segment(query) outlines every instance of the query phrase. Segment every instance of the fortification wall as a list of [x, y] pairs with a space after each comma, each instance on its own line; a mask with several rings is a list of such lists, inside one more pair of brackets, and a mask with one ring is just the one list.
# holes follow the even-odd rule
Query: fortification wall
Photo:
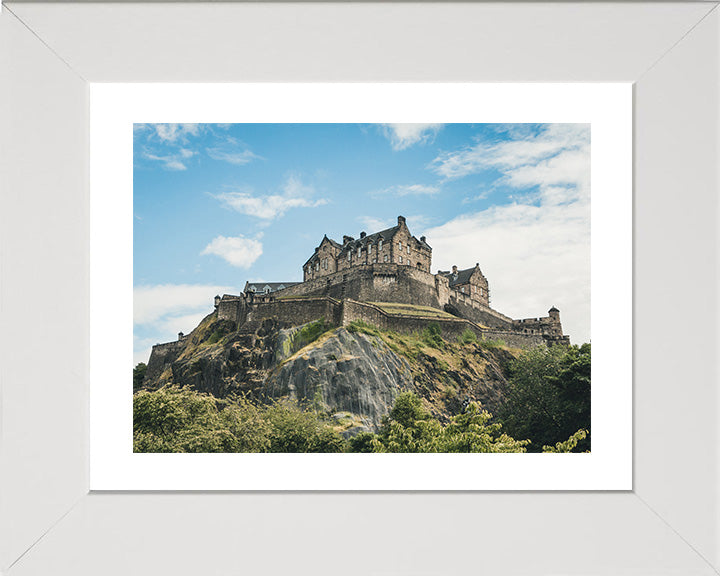
[[238, 326], [246, 321], [247, 311], [245, 300], [242, 296], [228, 295], [224, 295], [217, 306], [217, 314], [219, 320], [229, 320], [235, 322]]
[[540, 334], [526, 334], [508, 330], [494, 329], [488, 329], [483, 331], [483, 338], [486, 340], [501, 340], [511, 347], [522, 348], [530, 348], [547, 344], [545, 338]]
[[372, 264], [343, 270], [287, 288], [274, 294], [275, 298], [284, 298], [288, 296], [328, 296], [339, 300], [350, 299], [365, 301], [387, 301], [414, 304], [442, 308], [436, 287], [435, 277], [431, 274], [409, 266], [393, 264]]
[[488, 307], [482, 306], [477, 302], [472, 300], [470, 296], [452, 291], [448, 304], [455, 308], [462, 317], [470, 319], [478, 323], [491, 328], [508, 329], [512, 329], [514, 320]]
[[260, 321], [274, 317], [280, 322], [289, 326], [297, 326], [323, 318], [334, 325], [341, 325], [342, 303], [333, 299], [325, 297], [310, 297], [302, 298], [287, 298], [250, 305], [248, 309], [247, 321]]
[[146, 372], [144, 380], [153, 380], [159, 377], [165, 369], [165, 367], [176, 360], [183, 348], [185, 339], [182, 341], [175, 341], [161, 344], [157, 344], [152, 347], [151, 355], [148, 361]]

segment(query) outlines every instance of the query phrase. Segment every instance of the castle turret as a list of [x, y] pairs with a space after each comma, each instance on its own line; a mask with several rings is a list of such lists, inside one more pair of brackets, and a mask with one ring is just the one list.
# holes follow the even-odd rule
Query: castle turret
[[553, 305], [548, 312], [549, 316], [553, 322], [560, 322], [560, 311], [554, 306]]

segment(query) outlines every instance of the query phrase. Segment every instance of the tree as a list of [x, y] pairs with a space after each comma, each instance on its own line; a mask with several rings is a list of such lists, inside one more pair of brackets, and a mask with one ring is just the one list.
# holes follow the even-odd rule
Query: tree
[[133, 370], [133, 390], [134, 392], [140, 389], [146, 373], [147, 369], [147, 365], [141, 362], [137, 364]]
[[[527, 351], [519, 358], [510, 363], [510, 374], [507, 401], [499, 413], [499, 418], [508, 434], [515, 438], [524, 438], [532, 440], [528, 451], [540, 452], [545, 445], [553, 446], [567, 439], [579, 430], [590, 430], [591, 344], [581, 346], [564, 346], [538, 347]], [[590, 450], [590, 435], [588, 431], [587, 437], [577, 442], [577, 452]]]
[[455, 416], [445, 425], [434, 418], [424, 407], [420, 398], [410, 391], [398, 395], [389, 416], [383, 424], [378, 434], [362, 433], [349, 442], [351, 452], [398, 452], [409, 453], [466, 452], [524, 452], [527, 441], [518, 441], [505, 434], [500, 423], [492, 423], [492, 415], [485, 411], [476, 403], [471, 403], [464, 413]]

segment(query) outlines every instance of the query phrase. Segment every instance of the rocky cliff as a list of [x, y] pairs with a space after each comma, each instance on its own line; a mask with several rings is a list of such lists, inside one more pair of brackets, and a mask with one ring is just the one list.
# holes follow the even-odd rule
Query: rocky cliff
[[284, 327], [275, 319], [246, 324], [236, 331], [230, 322], [217, 319], [216, 314], [211, 314], [187, 337], [173, 346], [153, 353], [143, 385], [147, 390], [169, 385], [184, 386], [222, 398], [234, 394], [243, 394], [263, 403], [287, 396], [347, 422], [347, 433], [351, 435], [362, 430], [376, 430], [400, 391], [413, 391], [423, 398], [435, 416], [443, 420], [461, 411], [464, 403], [477, 400], [492, 413], [503, 401], [507, 384], [504, 374], [506, 363], [516, 355], [517, 351], [489, 343], [479, 343], [470, 338], [465, 342], [446, 342], [431, 334], [406, 335], [380, 331], [367, 325], [352, 325], [346, 328], [334, 328], [320, 321], [297, 327]]

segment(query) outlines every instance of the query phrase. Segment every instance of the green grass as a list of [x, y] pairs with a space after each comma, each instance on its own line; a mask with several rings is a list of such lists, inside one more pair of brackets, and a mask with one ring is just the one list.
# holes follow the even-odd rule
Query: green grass
[[389, 314], [398, 314], [410, 316], [415, 316], [441, 318], [456, 319], [456, 317], [442, 310], [430, 307], [390, 302], [370, 302]]

